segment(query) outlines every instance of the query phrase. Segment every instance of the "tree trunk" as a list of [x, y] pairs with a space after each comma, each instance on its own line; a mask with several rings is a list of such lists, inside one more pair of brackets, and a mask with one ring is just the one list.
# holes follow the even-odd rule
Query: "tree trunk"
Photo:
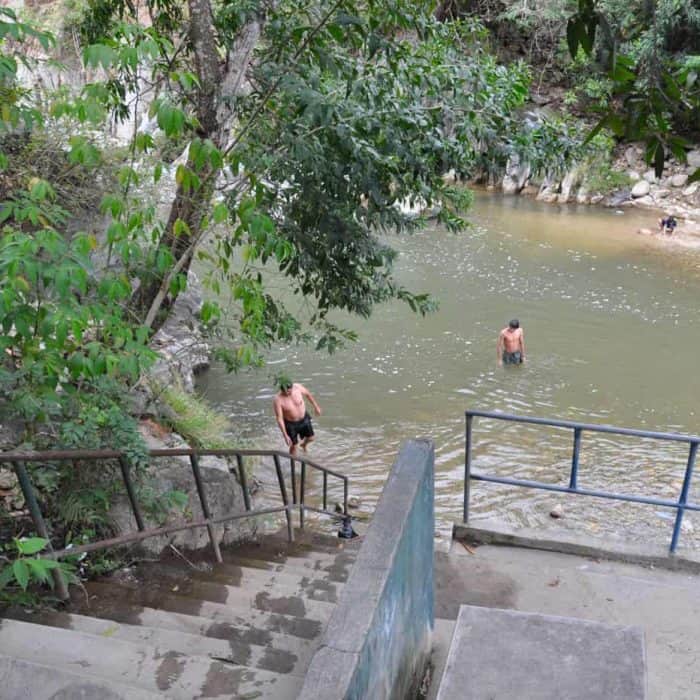
[[[251, 61], [254, 48], [260, 36], [262, 26], [259, 18], [252, 19], [241, 32], [240, 38], [229, 53], [225, 65], [220, 61], [210, 0], [188, 0], [190, 20], [189, 31], [195, 70], [200, 84], [194, 106], [199, 124], [197, 135], [202, 139], [209, 139], [220, 151], [225, 148], [230, 127], [232, 98], [241, 92], [245, 76]], [[171, 207], [165, 231], [158, 246], [169, 249], [175, 262], [175, 268], [162, 277], [154, 276], [143, 280], [131, 299], [131, 307], [144, 324], [156, 331], [165, 320], [165, 314], [159, 313], [162, 308], [169, 308], [177, 296], [168, 291], [175, 273], [187, 273], [197, 244], [203, 233], [201, 222], [211, 203], [218, 173], [210, 164], [196, 172], [201, 183], [198, 189], [186, 191], [183, 185], [178, 185]], [[174, 228], [178, 219], [185, 223], [189, 232], [175, 235]], [[195, 172], [193, 160], [188, 156], [186, 167]]]

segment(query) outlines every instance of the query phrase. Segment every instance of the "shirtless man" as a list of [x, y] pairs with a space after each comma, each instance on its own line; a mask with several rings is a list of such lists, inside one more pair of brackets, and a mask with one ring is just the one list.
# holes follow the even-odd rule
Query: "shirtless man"
[[300, 445], [305, 452], [308, 444], [314, 440], [314, 433], [310, 415], [307, 410], [304, 399], [308, 399], [314, 408], [316, 416], [321, 416], [321, 409], [312, 394], [301, 383], [295, 383], [285, 374], [276, 379], [279, 390], [273, 401], [273, 407], [277, 423], [292, 456], [295, 454], [298, 441], [301, 437]]
[[522, 364], [525, 360], [524, 334], [517, 319], [513, 319], [509, 323], [508, 327], [504, 328], [499, 334], [497, 344], [497, 357], [499, 365], [506, 364]]

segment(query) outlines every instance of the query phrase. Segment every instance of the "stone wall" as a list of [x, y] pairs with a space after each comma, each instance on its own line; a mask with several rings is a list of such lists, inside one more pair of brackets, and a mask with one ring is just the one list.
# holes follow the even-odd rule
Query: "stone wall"
[[404, 444], [392, 468], [363, 544], [337, 606], [330, 620], [320, 647], [313, 658], [299, 700], [380, 700], [413, 697], [429, 657], [433, 621], [434, 446], [428, 440], [412, 440]]

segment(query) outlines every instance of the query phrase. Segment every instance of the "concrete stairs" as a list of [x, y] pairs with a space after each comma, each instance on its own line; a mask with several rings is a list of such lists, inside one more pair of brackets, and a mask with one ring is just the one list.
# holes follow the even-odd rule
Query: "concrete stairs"
[[295, 698], [303, 683], [303, 677], [355, 558], [358, 544], [326, 536], [306, 535], [303, 541], [290, 544], [277, 536], [223, 552], [224, 564], [213, 564], [204, 560], [190, 561], [174, 556], [133, 566], [105, 579], [87, 583], [84, 592], [76, 589], [66, 610], [35, 612], [13, 609], [5, 612], [0, 620], [0, 697], [8, 699], [61, 700], [180, 698], [237, 698], [276, 699]]

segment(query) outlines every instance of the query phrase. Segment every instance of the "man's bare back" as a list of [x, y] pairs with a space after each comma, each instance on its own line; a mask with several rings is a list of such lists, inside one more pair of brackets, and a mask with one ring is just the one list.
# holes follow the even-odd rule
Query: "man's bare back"
[[525, 361], [524, 333], [520, 327], [517, 319], [513, 319], [499, 334], [497, 344], [497, 357], [499, 365], [504, 363], [509, 364], [519, 364]]

